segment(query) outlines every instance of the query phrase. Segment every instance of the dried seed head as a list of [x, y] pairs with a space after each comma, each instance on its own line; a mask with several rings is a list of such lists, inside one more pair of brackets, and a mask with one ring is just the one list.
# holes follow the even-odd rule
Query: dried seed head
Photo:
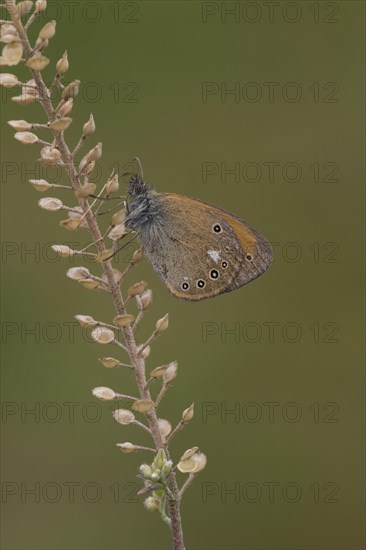
[[76, 192], [76, 196], [79, 197], [86, 198], [91, 195], [95, 193], [97, 187], [95, 183], [89, 182], [88, 182], [84, 184], [80, 186], [80, 187]]
[[134, 251], [131, 262], [132, 264], [136, 264], [143, 260], [144, 256], [142, 248]]
[[76, 252], [68, 246], [66, 245], [52, 245], [52, 250], [62, 257], [70, 257], [74, 255], [75, 255]]
[[58, 117], [63, 117], [69, 114], [71, 111], [73, 107], [73, 98], [70, 98], [61, 106], [57, 113]]
[[60, 161], [61, 157], [61, 154], [59, 150], [50, 146], [47, 146], [41, 149], [41, 160], [43, 164], [48, 165], [58, 165]]
[[119, 188], [119, 181], [118, 174], [115, 174], [111, 176], [107, 182], [106, 187], [106, 196], [108, 196], [114, 193], [118, 192]]
[[6, 88], [11, 88], [16, 86], [20, 84], [19, 80], [18, 79], [15, 75], [8, 73], [3, 73], [1, 74], [0, 75], [0, 85]]
[[157, 321], [155, 329], [156, 333], [162, 332], [168, 329], [169, 323], [169, 315], [168, 312], [165, 316]]
[[95, 132], [96, 128], [95, 122], [94, 119], [93, 114], [90, 114], [90, 117], [87, 123], [84, 124], [83, 129], [83, 136], [86, 137], [90, 136], [91, 135]]
[[163, 375], [163, 380], [165, 384], [169, 384], [177, 375], [178, 364], [175, 360], [174, 362], [170, 363], [165, 371]]
[[3, 49], [2, 54], [3, 59], [4, 63], [8, 66], [13, 66], [18, 65], [22, 58], [23, 54], [23, 48], [21, 43], [17, 41], [7, 43]]
[[147, 464], [142, 464], [139, 468], [139, 470], [142, 475], [145, 479], [150, 479], [151, 477], [152, 471], [153, 473], [151, 466], [150, 466]]
[[73, 267], [69, 269], [68, 270], [66, 276], [73, 280], [78, 280], [87, 278], [91, 275], [88, 269], [84, 267]]
[[91, 290], [93, 290], [99, 287], [100, 286], [100, 282], [96, 280], [86, 278], [88, 279], [79, 279], [78, 282], [85, 288]]
[[124, 442], [126, 443], [121, 443], [117, 444], [117, 447], [119, 447], [123, 453], [128, 454], [133, 452], [138, 449], [137, 448], [136, 446], [129, 442]]
[[36, 54], [27, 60], [26, 65], [31, 69], [35, 71], [42, 71], [49, 64], [50, 60], [46, 57], [40, 54]]
[[148, 496], [144, 501], [144, 506], [147, 511], [151, 511], [152, 512], [160, 509], [161, 505], [161, 501], [158, 497], [154, 496]]
[[42, 180], [29, 180], [30, 182], [37, 191], [42, 192], [43, 192], [53, 187], [51, 186], [53, 185], [49, 184], [46, 180], [40, 179]]
[[82, 327], [89, 327], [96, 326], [98, 323], [94, 318], [88, 315], [75, 315], [75, 318], [79, 323]]
[[63, 205], [62, 201], [60, 199], [52, 197], [45, 197], [47, 198], [43, 198], [38, 201], [38, 205], [43, 209], [49, 211], [57, 211], [61, 209], [62, 209]]
[[113, 320], [114, 324], [119, 327], [124, 327], [131, 324], [135, 321], [135, 319], [134, 315], [130, 314], [125, 314], [123, 315], [117, 315]]
[[117, 395], [111, 388], [105, 387], [97, 387], [92, 390], [92, 392], [93, 396], [101, 400], [107, 401], [116, 399]]
[[196, 446], [194, 447], [189, 449], [185, 451], [183, 455], [181, 456], [180, 461], [184, 461], [190, 459], [199, 449], [200, 448]]
[[51, 124], [50, 122], [49, 128], [53, 130], [59, 131], [63, 131], [67, 129], [70, 125], [72, 122], [72, 118], [68, 117], [65, 117], [54, 120]]
[[124, 224], [123, 223], [121, 224], [115, 225], [108, 234], [108, 239], [109, 237], [112, 241], [116, 241], [120, 239], [125, 235], [128, 233]]
[[83, 219], [81, 216], [77, 218], [76, 217], [72, 218], [68, 218], [59, 222], [59, 226], [67, 230], [74, 231], [78, 229], [81, 225], [83, 223]]
[[65, 51], [62, 57], [56, 64], [56, 69], [58, 76], [62, 76], [67, 72], [69, 68], [69, 64], [67, 51]]
[[163, 437], [166, 438], [171, 433], [172, 429], [172, 427], [169, 421], [165, 419], [158, 419], [158, 424], [159, 430]]
[[139, 399], [134, 402], [132, 406], [133, 410], [137, 412], [144, 413], [154, 408], [155, 404], [152, 400], [147, 400]]
[[28, 14], [33, 8], [33, 1], [31, 0], [23, 0], [16, 5], [17, 14], [20, 18]]
[[123, 409], [117, 409], [113, 412], [113, 416], [114, 420], [122, 425], [129, 425], [134, 423], [135, 421], [135, 416], [131, 411]]
[[[29, 123], [24, 120], [11, 120], [13, 121], [8, 121], [8, 124], [13, 128], [18, 131], [24, 131], [29, 130], [32, 128], [32, 124]], [[33, 180], [31, 181], [35, 181], [37, 180]]]
[[144, 310], [148, 308], [152, 302], [152, 300], [153, 294], [151, 289], [146, 289], [140, 296], [140, 300], [138, 305], [141, 305], [141, 309]]
[[194, 414], [194, 403], [192, 403], [191, 406], [184, 410], [182, 414], [182, 421], [186, 423], [187, 422], [188, 422], [193, 418]]
[[145, 359], [149, 356], [151, 352], [151, 348], [149, 345], [145, 346], [141, 345], [143, 346], [138, 346], [138, 352], [140, 356], [144, 359]]
[[0, 26], [0, 41], [6, 43], [14, 42], [15, 41], [19, 41], [19, 37], [17, 31], [15, 27], [12, 23], [8, 22], [6, 22]]
[[31, 132], [17, 132], [14, 137], [23, 144], [34, 144], [38, 142], [38, 136], [35, 134]]
[[56, 32], [56, 22], [57, 21], [53, 20], [51, 21], [46, 23], [42, 29], [40, 31], [38, 37], [41, 40], [47, 40], [52, 39]]
[[91, 335], [94, 341], [100, 344], [108, 344], [114, 341], [115, 340], [115, 336], [114, 331], [105, 327], [97, 327], [92, 331]]
[[112, 249], [106, 249], [101, 253], [96, 256], [95, 260], [98, 262], [102, 262], [106, 261], [111, 258], [112, 258], [115, 253], [116, 252]]
[[66, 101], [77, 96], [79, 92], [80, 82], [80, 80], [74, 80], [74, 81], [69, 84], [69, 85], [65, 87], [62, 93], [62, 98]]
[[47, 0], [36, 0], [35, 9], [36, 13], [46, 10], [47, 6]]
[[110, 357], [106, 357], [102, 358], [99, 358], [99, 361], [107, 368], [112, 368], [116, 367], [121, 364], [120, 361], [114, 358]]
[[129, 288], [128, 290], [128, 294], [131, 298], [132, 297], [142, 294], [142, 292], [146, 289], [147, 285], [148, 284], [144, 281], [139, 281], [141, 282], [136, 283]]
[[164, 366], [159, 366], [153, 369], [150, 373], [150, 377], [153, 378], [161, 378], [164, 374], [169, 365], [162, 365]]

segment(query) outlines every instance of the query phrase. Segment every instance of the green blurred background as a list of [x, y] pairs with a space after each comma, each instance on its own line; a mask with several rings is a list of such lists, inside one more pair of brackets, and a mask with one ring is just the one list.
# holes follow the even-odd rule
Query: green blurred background
[[[102, 141], [105, 149], [96, 180], [101, 187], [114, 165], [123, 173], [137, 154], [142, 160], [146, 179], [159, 190], [191, 195], [237, 213], [260, 230], [276, 247], [271, 271], [248, 287], [201, 303], [185, 303], [172, 298], [146, 261], [128, 276], [128, 284], [145, 278], [155, 295], [138, 337], [143, 341], [158, 318], [169, 311], [172, 325], [155, 344], [148, 360], [148, 369], [175, 359], [180, 363], [179, 375], [161, 407], [161, 416], [176, 424], [183, 409], [195, 401], [196, 417], [171, 445], [176, 460], [188, 446], [199, 445], [209, 463], [186, 494], [182, 509], [187, 550], [363, 549], [363, 429], [364, 395], [362, 354], [364, 337], [363, 298], [363, 76], [364, 2], [233, 2], [161, 1], [50, 2], [47, 17], [58, 21], [57, 33], [46, 54], [55, 62], [67, 48], [71, 64], [66, 81], [79, 77], [83, 87], [73, 111], [74, 123], [65, 136], [74, 145], [90, 112], [94, 112], [98, 132], [89, 145]], [[7, 550], [162, 550], [170, 547], [169, 531], [156, 514], [146, 512], [137, 494], [136, 468], [149, 456], [119, 454], [114, 443], [125, 441], [146, 444], [149, 440], [135, 428], [116, 425], [111, 418], [111, 406], [92, 399], [91, 388], [104, 384], [124, 393], [136, 392], [130, 372], [104, 369], [96, 358], [117, 353], [111, 346], [97, 348], [73, 322], [74, 313], [90, 314], [109, 323], [115, 314], [108, 296], [87, 291], [65, 277], [66, 268], [80, 263], [55, 258], [50, 249], [52, 243], [85, 241], [84, 233], [66, 233], [57, 226], [62, 216], [41, 211], [28, 179], [44, 177], [67, 184], [60, 174], [36, 167], [37, 147], [25, 147], [13, 140], [8, 118], [43, 122], [39, 106], [18, 107], [9, 101], [12, 93], [2, 90], [2, 390], [3, 405], [2, 430], [3, 548]], [[43, 74], [48, 82], [54, 77], [51, 65]], [[225, 94], [238, 85], [239, 97]], [[236, 166], [237, 175], [224, 172]]]

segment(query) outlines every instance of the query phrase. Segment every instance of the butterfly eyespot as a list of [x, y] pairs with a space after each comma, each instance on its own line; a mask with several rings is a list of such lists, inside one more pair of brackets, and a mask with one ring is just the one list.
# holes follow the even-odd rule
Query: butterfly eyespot
[[181, 285], [182, 290], [187, 291], [190, 287], [189, 283], [185, 282]]
[[224, 260], [221, 264], [222, 268], [225, 269], [228, 267], [228, 263], [225, 261]]
[[217, 234], [222, 232], [222, 228], [220, 224], [217, 223], [212, 226], [212, 231]]
[[210, 271], [210, 278], [214, 280], [218, 279], [219, 277], [219, 272], [216, 270], [214, 269]]
[[225, 246], [225, 251], [228, 252], [230, 251], [230, 247], [229, 246]]
[[252, 261], [253, 257], [252, 259], [252, 255], [248, 254], [247, 253], [246, 258], [248, 261]]
[[197, 287], [201, 289], [205, 287], [206, 283], [204, 280], [200, 279], [201, 280], [198, 280], [196, 284], [197, 284]]

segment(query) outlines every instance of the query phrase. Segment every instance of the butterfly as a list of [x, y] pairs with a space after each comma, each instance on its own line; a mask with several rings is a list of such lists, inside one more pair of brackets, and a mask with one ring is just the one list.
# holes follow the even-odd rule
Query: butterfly
[[227, 211], [202, 201], [181, 195], [168, 193], [158, 193], [137, 175], [133, 175], [129, 182], [126, 205], [126, 227], [137, 233], [145, 255], [154, 269], [174, 296], [186, 300], [196, 301], [213, 297], [240, 288], [264, 273], [271, 264], [273, 255], [270, 243], [255, 229], [238, 217]]

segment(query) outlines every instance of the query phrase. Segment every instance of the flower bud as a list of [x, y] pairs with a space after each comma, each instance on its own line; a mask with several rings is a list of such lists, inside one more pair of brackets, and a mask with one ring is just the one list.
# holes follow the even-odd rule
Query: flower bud
[[178, 365], [176, 361], [175, 361], [171, 363], [170, 363], [165, 371], [163, 375], [163, 380], [165, 384], [169, 384], [177, 375], [177, 371]]
[[74, 81], [69, 84], [69, 85], [65, 87], [62, 93], [62, 98], [66, 101], [77, 96], [79, 92], [80, 82], [80, 80], [74, 80]]
[[121, 450], [123, 453], [128, 454], [134, 452], [137, 448], [136, 446], [129, 442], [124, 442], [126, 443], [120, 443], [116, 445], [121, 449]]
[[158, 497], [152, 496], [150, 496], [145, 499], [144, 504], [145, 509], [149, 511], [155, 511], [160, 509], [161, 503], [160, 499]]
[[137, 412], [144, 413], [154, 408], [155, 404], [152, 400], [147, 400], [139, 399], [134, 402], [132, 406], [133, 410]]
[[129, 288], [128, 291], [128, 295], [131, 297], [135, 297], [133, 296], [139, 295], [146, 289], [147, 285], [148, 284], [144, 281], [139, 281], [141, 282], [136, 283]]
[[163, 318], [159, 319], [156, 324], [155, 330], [157, 333], [162, 332], [168, 329], [169, 323], [169, 314], [166, 314]]
[[105, 327], [97, 327], [92, 331], [91, 335], [94, 341], [100, 344], [108, 344], [114, 341], [115, 340], [115, 336], [114, 331]]
[[52, 245], [52, 250], [62, 257], [70, 257], [74, 255], [75, 255], [75, 250], [71, 249], [69, 246], [65, 245]]
[[98, 322], [92, 317], [88, 315], [75, 315], [75, 318], [79, 323], [82, 327], [86, 327], [86, 328], [94, 326], [98, 324]]
[[165, 419], [158, 419], [158, 424], [159, 430], [163, 437], [166, 438], [171, 433], [172, 429], [172, 427], [169, 421]]
[[50, 123], [49, 128], [52, 130], [59, 131], [63, 131], [67, 129], [71, 124], [73, 120], [72, 118], [68, 117], [62, 117], [64, 118], [59, 118]]
[[56, 63], [56, 67], [57, 75], [61, 77], [62, 76], [67, 72], [69, 68], [69, 64], [67, 51], [65, 51], [61, 59]]
[[36, 54], [27, 60], [26, 65], [31, 69], [35, 71], [42, 71], [49, 64], [50, 60], [46, 57], [42, 55], [38, 54]]
[[117, 395], [111, 388], [105, 387], [97, 387], [92, 390], [92, 392], [93, 396], [101, 400], [106, 401], [112, 400], [116, 399]]
[[161, 477], [161, 470], [154, 470], [151, 475], [151, 480], [155, 482], [156, 482], [160, 481]]
[[139, 468], [140, 473], [142, 474], [145, 479], [149, 479], [151, 478], [152, 470], [151, 466], [150, 466], [147, 464], [142, 464]]
[[[11, 120], [13, 121], [8, 121], [8, 124], [13, 128], [18, 131], [24, 131], [32, 129], [32, 124], [28, 123], [27, 121], [21, 120]], [[35, 181], [37, 180], [33, 180], [31, 181]]]
[[157, 453], [154, 459], [153, 464], [153, 468], [154, 470], [158, 469], [158, 470], [162, 468], [167, 459], [166, 454], [163, 448], [160, 448]]
[[125, 210], [123, 209], [121, 209], [113, 215], [111, 220], [110, 225], [113, 226], [121, 224], [125, 221]]
[[125, 235], [127, 234], [127, 231], [125, 226], [122, 222], [122, 224], [115, 225], [108, 234], [108, 238], [109, 238], [114, 241], [116, 241], [120, 239]]
[[14, 137], [23, 144], [34, 144], [38, 142], [38, 136], [35, 134], [31, 132], [17, 132]]
[[144, 310], [148, 308], [152, 302], [152, 298], [153, 294], [151, 289], [147, 289], [140, 295], [140, 299], [141, 309]]
[[56, 22], [57, 21], [53, 20], [51, 21], [46, 23], [42, 28], [39, 33], [38, 38], [41, 40], [47, 40], [52, 39], [56, 32]]
[[135, 421], [135, 417], [133, 413], [131, 411], [123, 409], [117, 409], [113, 412], [113, 416], [114, 420], [122, 425], [126, 425], [133, 424]]
[[119, 181], [118, 174], [114, 174], [116, 175], [112, 175], [107, 182], [106, 187], [106, 196], [108, 196], [114, 193], [118, 192], [119, 188]]
[[18, 65], [22, 58], [23, 54], [23, 48], [21, 42], [11, 42], [6, 44], [2, 52], [2, 56], [4, 61], [7, 66], [13, 66]]
[[193, 418], [194, 414], [194, 403], [192, 403], [191, 406], [184, 410], [182, 414], [182, 420], [184, 423], [188, 422]]
[[66, 276], [73, 280], [78, 280], [88, 278], [91, 276], [90, 272], [87, 268], [83, 267], [75, 267], [68, 269]]
[[134, 315], [130, 314], [126, 314], [122, 315], [117, 315], [113, 320], [114, 324], [121, 328], [131, 324], [133, 323], [135, 319]]
[[46, 10], [47, 6], [47, 0], [36, 0], [35, 9], [36, 13]]
[[93, 114], [90, 114], [90, 118], [89, 118], [88, 122], [85, 123], [83, 127], [83, 136], [86, 137], [90, 136], [91, 135], [95, 133], [96, 127], [94, 119]]
[[173, 466], [173, 462], [170, 460], [166, 460], [162, 468], [162, 471], [165, 476], [167, 476], [169, 475], [171, 471]]
[[38, 205], [43, 209], [49, 211], [57, 211], [61, 209], [62, 209], [63, 205], [62, 201], [60, 199], [51, 197], [45, 197], [47, 198], [43, 198], [38, 201]]
[[15, 75], [8, 73], [4, 73], [0, 74], [0, 85], [6, 88], [11, 88], [16, 86], [20, 84], [18, 79]]
[[42, 192], [43, 192], [53, 187], [51, 186], [53, 185], [49, 184], [46, 180], [40, 179], [42, 180], [29, 180], [32, 185], [37, 191]]

